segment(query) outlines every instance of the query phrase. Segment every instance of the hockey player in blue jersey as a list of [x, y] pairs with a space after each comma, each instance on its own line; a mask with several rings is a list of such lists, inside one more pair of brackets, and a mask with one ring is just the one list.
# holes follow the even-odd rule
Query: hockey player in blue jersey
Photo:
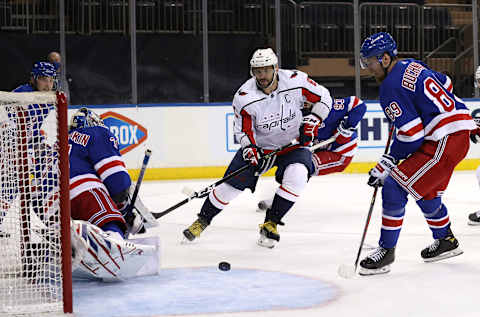
[[130, 234], [145, 233], [144, 220], [136, 208], [144, 208], [137, 196], [134, 208], [129, 208], [132, 188], [131, 180], [119, 151], [118, 140], [103, 123], [99, 116], [86, 108], [82, 108], [72, 116], [69, 131], [70, 185], [70, 191], [72, 226], [72, 245], [79, 255], [74, 257], [77, 270], [95, 277], [115, 279], [119, 277], [135, 274], [137, 267], [135, 261], [131, 262], [130, 256], [141, 255], [138, 250], [152, 254], [153, 250], [148, 246], [126, 243], [124, 239]]
[[[313, 175], [320, 176], [344, 171], [346, 167], [350, 164], [356, 152], [358, 139], [357, 130], [358, 124], [363, 117], [366, 111], [366, 105], [362, 100], [355, 96], [350, 97], [334, 99], [332, 109], [324, 122], [320, 125], [316, 142], [320, 142], [328, 139], [333, 136], [337, 136], [334, 142], [316, 150], [312, 155], [312, 159], [314, 166], [314, 171]], [[272, 199], [259, 201], [257, 212], [265, 211], [271, 207]]]
[[[476, 144], [480, 142], [480, 114], [478, 109], [472, 113], [474, 120], [477, 125], [477, 129], [471, 131], [470, 137], [472, 142]], [[468, 219], [469, 219], [468, 224], [474, 226], [480, 226], [480, 210], [469, 214]], [[478, 66], [474, 75], [475, 79], [475, 88], [480, 88], [480, 66]], [[476, 175], [477, 181], [480, 187], [480, 165], [476, 170]]]
[[366, 111], [366, 105], [362, 100], [355, 96], [352, 96], [344, 98], [334, 99], [332, 109], [327, 118], [321, 125], [319, 129], [317, 140], [322, 141], [326, 140], [335, 135], [336, 135], [335, 141], [331, 144], [322, 149], [318, 149], [312, 156], [315, 169], [314, 175], [320, 176], [343, 171], [350, 163], [356, 151], [358, 138], [356, 129], [360, 121], [363, 117]]
[[469, 147], [469, 131], [477, 128], [467, 108], [462, 100], [453, 94], [453, 86], [449, 77], [430, 69], [422, 62], [411, 59], [401, 60], [397, 59], [397, 46], [390, 34], [382, 32], [367, 37], [361, 47], [361, 63], [376, 79], [380, 84], [380, 104], [386, 116], [396, 129], [391, 147], [388, 154], [383, 155], [377, 165], [369, 171], [370, 177], [367, 183], [371, 186], [382, 186], [382, 225], [379, 246], [375, 251], [360, 262], [360, 275], [369, 275], [389, 272], [395, 257], [395, 249], [403, 222], [408, 194], [412, 196], [422, 211], [435, 240], [432, 244], [421, 251], [421, 256], [425, 262], [431, 262], [459, 255], [464, 252], [459, 249], [459, 244], [452, 232], [451, 225], [446, 206], [442, 202], [441, 196], [446, 189], [455, 167], [467, 154]]
[[[20, 86], [13, 90], [13, 92], [47, 92], [53, 90], [54, 80], [56, 76], [55, 66], [47, 62], [36, 62], [33, 66], [30, 75], [29, 82]], [[42, 124], [50, 112], [55, 106], [51, 104], [33, 104], [28, 106], [28, 114], [25, 118], [27, 129], [29, 149], [33, 151], [38, 149], [33, 149], [33, 145], [38, 146], [44, 146], [42, 141], [43, 137], [41, 131]], [[10, 197], [9, 201], [2, 201], [1, 203], [2, 207], [0, 211], [0, 224], [2, 223], [5, 212], [4, 210], [8, 210], [10, 204], [17, 194], [16, 190], [10, 188], [2, 182], [1, 187], [2, 193], [2, 197]], [[17, 114], [12, 110], [9, 110], [8, 116], [11, 120], [10, 124], [15, 125], [15, 118]], [[34, 169], [38, 169], [38, 166], [34, 166]]]

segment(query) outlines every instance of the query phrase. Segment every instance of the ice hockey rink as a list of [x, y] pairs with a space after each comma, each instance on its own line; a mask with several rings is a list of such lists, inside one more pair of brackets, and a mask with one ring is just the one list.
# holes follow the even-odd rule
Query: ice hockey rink
[[[312, 178], [299, 201], [284, 219], [286, 226], [280, 227], [281, 241], [273, 250], [257, 246], [258, 224], [263, 222], [264, 214], [256, 211], [256, 201], [272, 196], [277, 186], [272, 177], [261, 178], [255, 193], [244, 192], [219, 215], [194, 244], [181, 244], [183, 230], [195, 220], [203, 200], [194, 200], [159, 220], [159, 226], [149, 233], [161, 236], [162, 254], [161, 272], [158, 276], [111, 284], [93, 282], [87, 283], [74, 283], [74, 306], [77, 316], [85, 317], [108, 316], [250, 316], [446, 316], [478, 316], [477, 293], [480, 282], [480, 228], [467, 225], [467, 214], [480, 208], [480, 194], [475, 172], [455, 172], [443, 200], [449, 210], [453, 231], [459, 240], [463, 255], [435, 263], [423, 263], [419, 251], [434, 241], [420, 210], [410, 198], [391, 273], [384, 275], [343, 279], [336, 272], [341, 264], [353, 265], [367, 214], [373, 189], [366, 185], [366, 174], [339, 174]], [[145, 204], [157, 211], [161, 211], [183, 199], [182, 188], [186, 186], [200, 189], [216, 180], [145, 181], [140, 192]], [[366, 240], [367, 246], [375, 246], [379, 237], [381, 213], [381, 195], [378, 196]], [[228, 261], [233, 269], [225, 272], [217, 269], [220, 261]]]

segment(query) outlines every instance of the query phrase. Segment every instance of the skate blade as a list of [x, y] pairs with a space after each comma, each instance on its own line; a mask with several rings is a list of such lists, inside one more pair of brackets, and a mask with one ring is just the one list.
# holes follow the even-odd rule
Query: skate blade
[[468, 223], [468, 225], [473, 226], [480, 226], [480, 222], [476, 222], [476, 221], [469, 220]]
[[390, 265], [387, 265], [383, 267], [378, 269], [368, 269], [361, 267], [359, 269], [358, 274], [362, 276], [368, 276], [372, 275], [385, 274], [389, 272], [390, 272]]
[[456, 248], [456, 249], [449, 251], [435, 257], [431, 258], [424, 259], [424, 262], [428, 263], [435, 262], [449, 258], [457, 256], [463, 254], [463, 250]]
[[277, 241], [272, 239], [267, 238], [262, 236], [258, 239], [257, 244], [258, 245], [263, 247], [273, 249]]
[[190, 241], [187, 237], [183, 236], [181, 242], [180, 240], [180, 244], [185, 245], [195, 244], [196, 242], [195, 240], [197, 239], [191, 240]]

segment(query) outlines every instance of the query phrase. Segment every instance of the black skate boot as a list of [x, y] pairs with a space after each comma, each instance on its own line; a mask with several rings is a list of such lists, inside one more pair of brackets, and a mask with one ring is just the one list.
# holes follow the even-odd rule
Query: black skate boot
[[387, 248], [379, 247], [376, 250], [360, 262], [359, 274], [363, 276], [369, 275], [384, 274], [390, 272], [390, 264], [394, 262], [395, 256], [395, 247], [386, 249]]
[[460, 255], [464, 252], [459, 248], [459, 242], [454, 236], [450, 228], [447, 236], [441, 239], [436, 239], [432, 244], [421, 251], [421, 256], [425, 262], [433, 262], [456, 256]]
[[469, 214], [469, 220], [468, 224], [473, 226], [477, 226], [480, 225], [480, 211], [479, 211]]
[[196, 238], [198, 238], [208, 225], [207, 221], [200, 217], [195, 221], [195, 222], [182, 232], [184, 236], [188, 241], [192, 241]]

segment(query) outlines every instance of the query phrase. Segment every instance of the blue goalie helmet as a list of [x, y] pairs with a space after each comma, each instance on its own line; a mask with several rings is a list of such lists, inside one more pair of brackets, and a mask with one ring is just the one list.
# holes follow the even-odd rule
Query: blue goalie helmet
[[56, 76], [56, 69], [54, 65], [48, 62], [36, 62], [33, 66], [31, 73], [31, 75], [35, 80], [39, 77], [51, 77], [55, 78]]
[[85, 107], [81, 107], [72, 117], [70, 123], [69, 130], [82, 128], [86, 127], [101, 126], [105, 126], [102, 119], [94, 112]]
[[386, 32], [380, 32], [367, 37], [364, 41], [361, 47], [360, 52], [360, 63], [362, 68], [367, 68], [368, 64], [367, 59], [374, 56], [381, 62], [384, 53], [388, 53], [391, 57], [397, 56], [398, 52], [396, 42], [390, 34]]

